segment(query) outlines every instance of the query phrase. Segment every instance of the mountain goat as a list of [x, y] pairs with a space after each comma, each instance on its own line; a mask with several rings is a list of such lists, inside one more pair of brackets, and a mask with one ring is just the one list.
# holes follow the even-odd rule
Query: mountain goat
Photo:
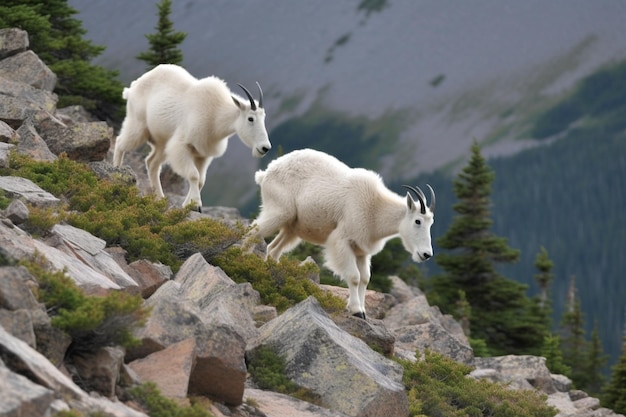
[[405, 186], [417, 196], [418, 204], [407, 191], [406, 199], [385, 187], [380, 176], [374, 172], [360, 168], [353, 169], [328, 154], [310, 149], [304, 149], [291, 152], [271, 162], [266, 171], [256, 171], [255, 180], [261, 189], [261, 212], [253, 224], [244, 244], [249, 245], [254, 239], [265, 238], [278, 230], [278, 234], [268, 246], [266, 256], [279, 261], [281, 254], [294, 248], [302, 240], [323, 246], [326, 266], [345, 281], [349, 288], [348, 310], [352, 315], [365, 319], [365, 291], [370, 279], [370, 261], [372, 256], [382, 250], [387, 240], [399, 235], [405, 248], [416, 262], [423, 262], [433, 256], [430, 231], [434, 219], [435, 195], [430, 185], [431, 201], [427, 207], [425, 194], [418, 188]]
[[226, 151], [229, 137], [236, 133], [245, 145], [251, 148], [253, 157], [262, 157], [272, 148], [265, 127], [265, 114], [262, 90], [258, 84], [260, 97], [257, 104], [247, 89], [239, 84], [249, 100], [248, 104], [240, 97], [231, 92], [224, 81], [214, 76], [197, 79], [180, 66], [168, 64], [162, 64], [147, 72], [131, 83], [130, 87], [124, 89], [123, 97], [127, 100], [127, 111], [114, 149], [114, 165], [120, 167], [125, 152], [131, 151], [148, 142], [152, 149], [145, 161], [151, 187], [159, 198], [164, 197], [160, 179], [160, 171], [163, 163], [168, 163], [176, 173], [188, 181], [189, 190], [183, 205], [194, 202], [200, 209], [202, 205], [200, 193], [205, 181], [207, 168], [213, 159], [222, 156]]

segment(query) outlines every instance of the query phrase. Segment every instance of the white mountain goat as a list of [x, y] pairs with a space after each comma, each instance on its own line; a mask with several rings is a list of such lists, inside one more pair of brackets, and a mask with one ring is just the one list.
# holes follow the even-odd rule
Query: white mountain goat
[[168, 163], [176, 173], [188, 181], [189, 190], [183, 205], [194, 203], [202, 207], [200, 192], [204, 185], [207, 169], [213, 159], [222, 156], [226, 151], [229, 137], [236, 133], [245, 145], [251, 148], [253, 157], [262, 157], [272, 148], [265, 127], [265, 114], [261, 87], [257, 84], [260, 96], [257, 104], [246, 88], [238, 83], [248, 98], [249, 103], [231, 92], [224, 81], [214, 76], [197, 79], [180, 66], [168, 64], [162, 64], [147, 72], [131, 83], [130, 87], [124, 89], [123, 96], [127, 101], [127, 111], [114, 149], [114, 165], [120, 167], [125, 152], [131, 151], [148, 142], [153, 149], [145, 160], [151, 187], [159, 198], [164, 197], [160, 179], [160, 171], [163, 163]]
[[255, 178], [261, 189], [261, 211], [246, 239], [245, 245], [280, 231], [267, 248], [267, 256], [279, 261], [281, 254], [294, 248], [302, 239], [324, 247], [325, 265], [348, 284], [349, 290], [348, 310], [353, 315], [365, 319], [365, 291], [370, 279], [370, 261], [372, 256], [382, 250], [387, 240], [399, 235], [406, 250], [411, 254], [414, 261], [419, 263], [433, 257], [430, 230], [434, 220], [435, 195], [430, 185], [431, 201], [428, 207], [425, 202], [427, 198], [419, 188], [404, 186], [416, 194], [418, 204], [407, 191], [406, 199], [385, 187], [380, 176], [374, 172], [359, 168], [353, 169], [328, 154], [310, 149], [304, 149], [291, 152], [271, 162], [266, 171], [257, 171]]

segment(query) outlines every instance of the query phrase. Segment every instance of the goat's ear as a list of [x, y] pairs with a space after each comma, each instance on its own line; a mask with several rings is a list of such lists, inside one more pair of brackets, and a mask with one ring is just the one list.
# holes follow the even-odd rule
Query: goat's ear
[[240, 109], [244, 108], [243, 107], [241, 103], [233, 96], [231, 96], [232, 99], [235, 104]]
[[414, 202], [412, 198], [408, 192], [407, 193], [406, 197], [407, 199], [407, 207], [410, 212], [412, 212], [416, 210], [416, 207]]

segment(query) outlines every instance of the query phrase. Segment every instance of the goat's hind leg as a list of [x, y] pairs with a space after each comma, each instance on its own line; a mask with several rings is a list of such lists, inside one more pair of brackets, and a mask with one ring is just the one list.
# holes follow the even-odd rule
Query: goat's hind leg
[[194, 202], [198, 208], [202, 206], [202, 203], [199, 190], [201, 173], [198, 169], [198, 164], [196, 160], [199, 157], [194, 147], [183, 143], [177, 136], [173, 136], [169, 141], [165, 149], [167, 156], [167, 160], [173, 170], [179, 175], [187, 180], [189, 189], [182, 206], [186, 206]]
[[154, 145], [150, 142], [151, 151], [145, 161], [146, 166], [151, 187], [153, 191], [157, 196], [159, 198], [165, 198], [160, 179], [161, 166], [165, 161], [165, 155], [163, 149]]
[[[261, 213], [253, 223], [250, 230], [244, 240], [244, 248], [247, 248], [249, 253], [253, 250], [256, 244], [256, 240], [261, 239], [261, 240], [273, 234], [277, 230], [281, 229], [285, 223], [289, 222], [289, 218], [286, 215], [278, 213], [269, 213], [266, 211], [262, 211]], [[266, 258], [270, 254], [269, 245], [268, 247]], [[274, 240], [278, 239], [280, 235], [280, 232], [279, 234]], [[270, 246], [275, 243], [273, 240]]]
[[149, 131], [143, 123], [138, 123], [127, 117], [124, 121], [120, 130], [120, 132], [115, 141], [113, 161], [113, 165], [116, 167], [120, 167], [125, 153], [136, 149], [148, 141], [150, 137]]
[[267, 253], [266, 258], [270, 257], [275, 260], [278, 261], [283, 253], [288, 252], [297, 246], [302, 240], [295, 234], [290, 231], [286, 226], [280, 229], [278, 234], [267, 247]]

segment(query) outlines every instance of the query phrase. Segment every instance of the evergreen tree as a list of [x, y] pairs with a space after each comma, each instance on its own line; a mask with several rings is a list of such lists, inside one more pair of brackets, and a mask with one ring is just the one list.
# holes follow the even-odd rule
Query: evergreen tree
[[584, 316], [580, 305], [580, 301], [576, 294], [575, 278], [572, 277], [570, 283], [567, 299], [567, 305], [561, 321], [561, 345], [565, 364], [570, 367], [572, 371], [570, 376], [575, 387], [579, 389], [583, 389], [587, 386], [588, 380], [586, 365], [587, 340], [585, 339], [584, 322]]
[[608, 361], [608, 355], [605, 354], [599, 334], [597, 321], [596, 321], [593, 328], [590, 342], [588, 347], [587, 358], [585, 362], [586, 366], [587, 382], [584, 390], [591, 395], [598, 395], [600, 392], [605, 382], [605, 377], [602, 371]]
[[150, 50], [138, 54], [137, 59], [144, 61], [148, 64], [148, 70], [153, 68], [160, 64], [181, 64], [183, 60], [183, 56], [182, 52], [178, 47], [184, 40], [188, 34], [181, 32], [175, 32], [170, 19], [172, 0], [163, 0], [157, 4], [158, 10], [158, 22], [156, 28], [156, 33], [144, 35], [149, 40]]
[[527, 287], [500, 275], [495, 268], [495, 263], [513, 263], [519, 258], [519, 251], [509, 248], [505, 238], [495, 236], [491, 230], [490, 205], [491, 184], [495, 177], [482, 156], [478, 144], [474, 141], [470, 161], [454, 181], [454, 191], [460, 202], [452, 207], [459, 214], [454, 217], [449, 228], [437, 241], [440, 247], [450, 251], [436, 255], [435, 260], [445, 272], [431, 278], [429, 297], [431, 303], [439, 306], [444, 313], [455, 314], [456, 304], [459, 299], [458, 291], [463, 290], [471, 307], [472, 317], [470, 328], [473, 339], [484, 339], [490, 351], [494, 354], [517, 353], [538, 353], [543, 343], [543, 338], [547, 331], [544, 315], [536, 315], [532, 303], [525, 294]]
[[543, 247], [541, 247], [540, 252], [536, 256], [534, 265], [539, 272], [534, 277], [540, 289], [540, 302], [539, 304], [541, 308], [548, 308], [548, 288], [553, 279], [552, 269], [553, 267], [553, 262], [548, 256], [547, 250]]
[[602, 397], [602, 405], [613, 410], [615, 413], [626, 414], [626, 338], [624, 338], [622, 345], [622, 353], [618, 361], [611, 369], [611, 379], [604, 389], [604, 394]]
[[466, 293], [462, 290], [458, 291], [459, 296], [456, 305], [457, 309], [455, 315], [460, 323], [464, 333], [468, 338], [471, 336], [471, 330], [470, 326], [471, 320], [471, 306], [467, 300]]
[[123, 86], [116, 78], [119, 73], [90, 64], [91, 60], [101, 54], [105, 48], [101, 46], [97, 46], [81, 37], [87, 32], [82, 27], [82, 22], [72, 17], [78, 12], [69, 6], [66, 0], [4, 0], [0, 8], [0, 28], [15, 27], [25, 30], [29, 33], [30, 48], [57, 76], [57, 83], [54, 91], [58, 96], [57, 107], [62, 107], [79, 104], [101, 119], [119, 123], [122, 117], [124, 104], [121, 94]]
[[546, 357], [546, 365], [552, 373], [569, 376], [571, 372], [571, 368], [564, 363], [560, 343], [560, 337], [557, 335], [550, 334], [544, 337], [544, 342], [541, 351], [541, 356]]

